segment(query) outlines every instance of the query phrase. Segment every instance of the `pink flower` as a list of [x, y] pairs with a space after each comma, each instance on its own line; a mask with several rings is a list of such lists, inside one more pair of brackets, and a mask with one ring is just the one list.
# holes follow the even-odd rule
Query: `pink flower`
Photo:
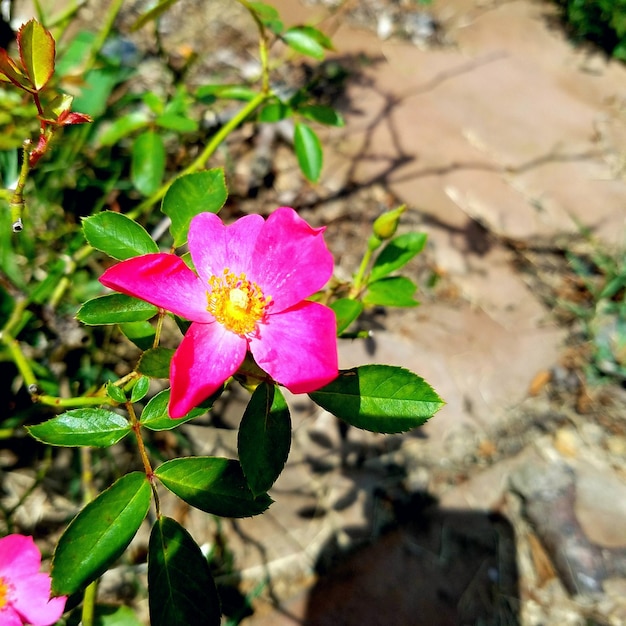
[[64, 610], [67, 597], [59, 597], [50, 599], [51, 579], [48, 574], [39, 572], [41, 561], [41, 555], [32, 538], [24, 535], [12, 534], [0, 539], [0, 625], [5, 626], [21, 626], [26, 623], [35, 626], [48, 626], [57, 622]]
[[305, 299], [325, 286], [333, 271], [333, 259], [323, 240], [324, 228], [311, 228], [292, 208], [282, 207], [273, 212], [266, 221], [260, 215], [247, 215], [227, 227], [214, 213], [203, 213], [194, 217], [189, 228], [188, 245], [197, 275], [176, 255], [164, 253], [148, 254], [123, 261], [106, 271], [100, 280], [107, 287], [152, 303], [192, 322], [172, 360], [170, 373], [171, 391], [169, 413], [172, 418], [181, 417], [217, 390], [241, 365], [249, 349], [258, 365], [275, 381], [295, 393], [306, 393], [317, 389], [334, 379], [338, 375], [335, 314], [328, 307]]

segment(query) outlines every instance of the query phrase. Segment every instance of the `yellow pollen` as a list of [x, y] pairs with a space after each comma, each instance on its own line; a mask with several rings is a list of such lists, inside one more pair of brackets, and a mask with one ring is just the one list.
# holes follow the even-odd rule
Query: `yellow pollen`
[[0, 610], [8, 603], [8, 586], [4, 579], [0, 577]]
[[244, 336], [254, 331], [257, 323], [264, 317], [266, 308], [271, 301], [271, 297], [265, 296], [257, 284], [249, 281], [243, 272], [238, 276], [226, 268], [222, 276], [213, 276], [208, 280], [211, 290], [207, 292], [208, 311], [214, 316], [217, 321], [234, 333]]

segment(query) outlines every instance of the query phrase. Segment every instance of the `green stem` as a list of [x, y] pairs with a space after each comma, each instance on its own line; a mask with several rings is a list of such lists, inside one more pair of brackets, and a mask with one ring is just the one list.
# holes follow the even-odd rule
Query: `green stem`
[[[86, 505], [96, 497], [96, 491], [93, 482], [93, 469], [91, 453], [91, 448], [87, 447], [80, 448], [81, 464], [81, 479], [83, 490], [83, 504]], [[98, 580], [96, 579], [86, 587], [83, 597], [83, 602], [81, 616], [81, 622], [82, 626], [93, 626], [94, 622]]]
[[[206, 163], [226, 137], [232, 132], [269, 97], [269, 92], [263, 91], [256, 96], [251, 100], [217, 132], [213, 136], [199, 156], [194, 161], [181, 171], [177, 178], [195, 172], [204, 168]], [[131, 211], [127, 213], [127, 216], [133, 219], [151, 207], [165, 196], [167, 191], [175, 179], [171, 179], [164, 184], [153, 194], [147, 198]]]
[[89, 71], [95, 64], [98, 55], [110, 34], [113, 29], [115, 20], [122, 7], [124, 0], [114, 0], [111, 4], [104, 20], [104, 23], [92, 45], [87, 62], [83, 67], [84, 72]]
[[118, 405], [114, 401], [107, 396], [83, 396], [67, 398], [42, 394], [42, 395], [36, 393], [31, 395], [33, 401], [43, 405], [64, 408], [95, 406], [106, 404], [114, 406]]
[[367, 249], [364, 255], [354, 280], [348, 297], [352, 299], [356, 299], [362, 290], [365, 280], [366, 273], [370, 263], [372, 256], [376, 249], [378, 249], [383, 242], [372, 234], [368, 241]]
[[23, 152], [22, 163], [18, 180], [9, 204], [11, 214], [12, 228], [13, 232], [19, 232], [23, 230], [22, 216], [25, 205], [23, 197], [23, 193], [27, 178], [30, 170], [28, 148], [30, 145], [30, 140], [25, 140], [23, 144]]

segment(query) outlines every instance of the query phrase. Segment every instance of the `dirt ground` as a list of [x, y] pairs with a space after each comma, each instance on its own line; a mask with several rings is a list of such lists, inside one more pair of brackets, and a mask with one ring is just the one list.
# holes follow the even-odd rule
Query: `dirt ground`
[[[346, 127], [323, 132], [326, 165], [319, 185], [304, 184], [289, 145], [289, 127], [268, 137], [245, 126], [216, 160], [226, 167], [232, 193], [228, 208], [234, 214], [291, 205], [314, 224], [325, 224], [339, 275], [354, 273], [373, 218], [402, 202], [409, 207], [402, 229], [428, 232], [429, 248], [408, 269], [420, 288], [421, 307], [408, 311], [371, 311], [363, 322], [372, 338], [340, 345], [341, 367], [373, 362], [405, 366], [427, 379], [448, 403], [425, 427], [401, 437], [339, 430], [333, 417], [298, 398], [290, 398], [295, 433], [288, 466], [271, 493], [275, 501], [266, 516], [222, 523], [174, 504], [171, 514], [183, 521], [198, 543], [218, 548], [229, 567], [217, 572], [230, 618], [250, 626], [511, 624], [557, 626], [626, 624], [626, 392], [622, 384], [589, 386], [584, 371], [590, 348], [579, 321], [563, 306], [581, 290], [567, 257], [569, 251], [590, 259], [597, 250], [623, 250], [626, 232], [626, 68], [593, 50], [573, 47], [559, 27], [551, 4], [531, 1], [436, 0], [426, 8], [410, 1], [305, 2], [281, 0], [275, 4], [288, 24], [312, 22], [329, 31], [337, 48], [320, 73], [320, 89], [346, 117]], [[162, 24], [164, 45], [175, 55], [188, 45], [203, 59], [188, 79], [199, 84], [218, 68], [223, 77], [253, 71], [254, 30], [231, 2], [211, 3], [219, 19], [212, 31], [194, 17], [206, 10], [205, 3], [181, 0]], [[182, 427], [196, 454], [234, 454], [242, 401], [235, 393], [216, 412], [221, 428], [198, 424]], [[142, 576], [141, 565], [122, 564], [108, 575], [101, 589], [104, 598], [119, 600], [132, 577]], [[148, 612], [141, 594], [129, 593], [140, 615]], [[144, 81], [159, 81], [147, 64], [141, 71]], [[269, 141], [272, 158], [264, 168], [259, 164]], [[145, 532], [133, 544], [140, 553]]]

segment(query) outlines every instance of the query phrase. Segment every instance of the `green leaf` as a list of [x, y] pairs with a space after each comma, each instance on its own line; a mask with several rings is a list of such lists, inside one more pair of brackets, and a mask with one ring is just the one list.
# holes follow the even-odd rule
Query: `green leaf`
[[436, 413], [445, 404], [432, 388], [420, 377], [404, 368], [386, 365], [365, 365], [348, 370], [341, 371], [337, 379], [309, 395], [313, 401], [339, 418], [358, 428], [381, 433], [395, 433], [404, 432], [421, 425]]
[[337, 333], [339, 337], [362, 313], [364, 307], [362, 302], [348, 298], [341, 298], [331, 303], [329, 306], [335, 313], [337, 320]]
[[99, 134], [98, 138], [100, 146], [111, 146], [117, 143], [123, 138], [147, 126], [149, 119], [147, 114], [142, 111], [135, 111], [116, 119]]
[[154, 131], [145, 131], [134, 140], [132, 148], [131, 173], [132, 183], [139, 192], [146, 196], [156, 192], [162, 182], [165, 171], [166, 154], [162, 137]]
[[316, 134], [308, 125], [301, 123], [296, 123], [294, 131], [294, 147], [300, 168], [309, 181], [314, 182], [318, 180], [321, 173], [323, 158], [321, 142]]
[[54, 71], [55, 61], [55, 42], [50, 32], [45, 29], [43, 25], [32, 18], [20, 28], [16, 35], [21, 62], [36, 91], [42, 89], [50, 79]]
[[161, 115], [155, 120], [155, 124], [160, 127], [165, 129], [174, 131], [178, 133], [191, 133], [197, 131], [199, 126], [197, 121], [188, 117], [185, 117], [181, 115], [170, 113], [166, 113]]
[[173, 459], [164, 463], [155, 470], [155, 476], [159, 478], [166, 488], [192, 506], [209, 513], [224, 517], [246, 517], [259, 514], [266, 510], [272, 502], [271, 498], [266, 494], [255, 497], [248, 485], [239, 462], [229, 459], [214, 457], [190, 457]]
[[316, 28], [309, 26], [296, 26], [290, 28], [281, 35], [284, 41], [293, 49], [300, 53], [314, 58], [317, 60], [324, 60], [324, 49], [332, 49], [332, 45], [329, 39]]
[[342, 116], [332, 107], [320, 105], [308, 105], [297, 108], [299, 114], [306, 118], [322, 124], [338, 127], [343, 127], [345, 123]]
[[113, 384], [112, 382], [108, 382], [106, 386], [106, 391], [108, 396], [115, 401], [123, 405], [127, 400], [126, 394], [123, 389], [118, 386]]
[[139, 299], [123, 294], [114, 293], [95, 298], [84, 303], [77, 312], [76, 319], [87, 325], [101, 325], [143, 321], [150, 319], [156, 315], [158, 311], [157, 307]]
[[156, 431], [170, 430], [181, 424], [186, 422], [207, 412], [211, 408], [205, 404], [199, 407], [194, 408], [186, 415], [181, 418], [175, 419], [170, 418], [168, 412], [168, 408], [170, 396], [170, 389], [165, 389], [157, 394], [147, 403], [142, 412], [140, 420], [141, 425], [146, 427], [151, 430]]
[[[32, 86], [30, 81], [4, 49], [0, 48], [0, 75], [2, 75], [15, 85], [28, 91], [32, 92]], [[6, 82], [4, 79], [2, 82]]]
[[226, 201], [228, 194], [223, 169], [212, 169], [182, 176], [176, 179], [169, 188], [163, 200], [161, 211], [171, 219], [170, 231], [174, 240], [174, 246], [178, 247], [186, 242], [190, 221], [196, 215], [203, 212], [218, 213]]
[[70, 595], [78, 591], [103, 574], [113, 562], [121, 556], [138, 530], [149, 509], [152, 491], [145, 474], [141, 472], [132, 472], [122, 477], [83, 508], [68, 526], [58, 542], [52, 561], [52, 595]]
[[420, 303], [413, 298], [416, 289], [416, 285], [406, 277], [398, 276], [396, 277], [389, 277], [370, 283], [365, 294], [362, 299], [364, 304], [371, 305], [405, 307], [414, 307]]
[[150, 379], [145, 376], [141, 376], [137, 381], [133, 387], [131, 393], [131, 402], [133, 403], [138, 402], [144, 398], [149, 391], [150, 383]]
[[270, 123], [274, 123], [287, 118], [293, 114], [292, 108], [285, 104], [279, 101], [275, 101], [267, 104], [260, 110], [258, 118], [259, 122]]
[[384, 277], [407, 264], [411, 259], [423, 250], [427, 240], [427, 234], [414, 232], [410, 232], [394, 238], [386, 245], [377, 257], [372, 268], [370, 277], [372, 281], [378, 280]]
[[263, 2], [251, 1], [246, 4], [255, 12], [262, 23], [265, 26], [271, 31], [276, 34], [280, 34], [284, 27], [283, 23], [280, 19], [280, 15], [276, 8]]
[[152, 626], [219, 626], [221, 618], [220, 602], [215, 583], [212, 577], [207, 560], [189, 533], [173, 519], [162, 516], [155, 522], [150, 536], [148, 556], [148, 579], [150, 622]]
[[83, 219], [82, 227], [85, 238], [90, 245], [116, 259], [123, 260], [145, 254], [159, 252], [158, 246], [143, 227], [133, 220], [121, 214], [110, 211], [105, 211]]
[[169, 378], [170, 372], [170, 364], [175, 350], [161, 347], [146, 350], [141, 357], [136, 371], [140, 373], [153, 378]]
[[119, 328], [125, 336], [141, 350], [144, 351], [150, 349], [154, 344], [155, 334], [156, 336], [155, 328], [147, 321], [131, 322], [120, 324]]
[[72, 447], [81, 446], [108, 447], [118, 442], [131, 431], [130, 423], [123, 416], [108, 410], [97, 408], [82, 408], [68, 411], [38, 425], [27, 427], [28, 432], [37, 440], [51, 445]]
[[242, 418], [238, 435], [238, 452], [243, 472], [254, 495], [261, 495], [271, 487], [280, 474], [286, 462], [291, 444], [291, 421], [288, 406], [278, 387], [262, 383], [255, 389]]

